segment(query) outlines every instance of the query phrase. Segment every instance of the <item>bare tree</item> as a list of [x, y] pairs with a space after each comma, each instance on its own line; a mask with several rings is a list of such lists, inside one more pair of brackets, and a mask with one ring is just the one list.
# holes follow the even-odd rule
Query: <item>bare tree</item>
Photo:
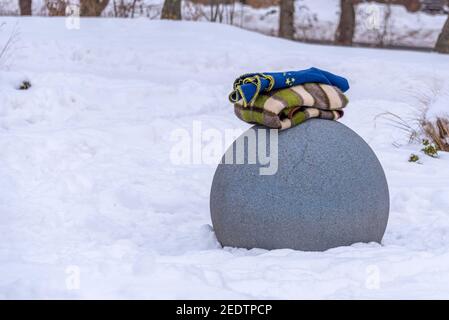
[[435, 51], [442, 53], [449, 53], [449, 14], [448, 17], [444, 25], [436, 43], [435, 47]]
[[210, 15], [208, 18], [209, 21], [214, 22], [222, 22], [223, 18], [224, 9], [226, 5], [223, 5], [222, 1], [216, 0], [210, 0], [206, 2], [208, 2], [210, 10]]
[[355, 5], [366, 2], [373, 2], [390, 5], [402, 5], [410, 12], [416, 12], [420, 10], [421, 6], [421, 0], [340, 0], [341, 9], [340, 14], [340, 20], [336, 32], [335, 42], [338, 44], [347, 45], [352, 45], [353, 37], [355, 30]]
[[340, 8], [341, 6], [340, 14], [340, 18], [339, 23], [337, 28], [335, 40], [337, 44], [346, 45], [352, 45], [352, 42], [355, 30], [355, 6], [353, 0], [340, 0]]
[[235, 4], [236, 0], [208, 0], [205, 2], [209, 7], [209, 12], [207, 15], [203, 10], [202, 14], [207, 20], [213, 22], [226, 23], [233, 24], [234, 20], [235, 12]]
[[294, 10], [295, 12], [294, 4], [294, 0], [280, 0], [280, 6], [279, 27], [278, 36], [283, 38], [292, 39], [294, 38]]
[[91, 16], [95, 17], [96, 16], [100, 16], [103, 11], [107, 6], [109, 2], [109, 0], [80, 0], [80, 15], [83, 16]]
[[20, 15], [23, 16], [31, 16], [32, 14], [32, 0], [19, 0]]
[[182, 19], [181, 10], [181, 0], [165, 0], [164, 3], [161, 15], [161, 19], [181, 20]]
[[46, 6], [50, 17], [51, 16], [65, 16], [67, 4], [66, 0], [46, 0]]
[[117, 2], [116, 0], [113, 0], [114, 15], [115, 17], [134, 18], [136, 11], [136, 10], [138, 6], [142, 9], [144, 4], [142, 0], [121, 0]]
[[384, 14], [384, 18], [383, 27], [380, 31], [379, 36], [379, 43], [380, 47], [384, 47], [387, 43], [389, 39], [389, 32], [391, 28], [392, 22], [392, 9], [390, 4], [389, 3], [386, 7]]
[[161, 15], [161, 8], [159, 4], [144, 0], [112, 0], [112, 6], [113, 10], [112, 13], [114, 17], [129, 18], [140, 17], [144, 16], [150, 19], [159, 19]]

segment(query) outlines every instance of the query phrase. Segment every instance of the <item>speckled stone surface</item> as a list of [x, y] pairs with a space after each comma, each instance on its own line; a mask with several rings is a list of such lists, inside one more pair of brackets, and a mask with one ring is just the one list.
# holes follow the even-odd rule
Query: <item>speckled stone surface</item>
[[[247, 152], [245, 151], [245, 164], [219, 164], [213, 180], [210, 199], [210, 206], [213, 225], [217, 238], [223, 246], [273, 249], [288, 248], [307, 251], [323, 251], [330, 248], [349, 245], [359, 242], [381, 242], [388, 221], [389, 211], [389, 193], [385, 174], [375, 154], [363, 139], [350, 129], [339, 122], [317, 119], [313, 119], [278, 134], [278, 169], [275, 175], [260, 175], [261, 164], [247, 164]], [[255, 126], [255, 130], [268, 130], [261, 127]], [[235, 148], [236, 141], [230, 148]]]

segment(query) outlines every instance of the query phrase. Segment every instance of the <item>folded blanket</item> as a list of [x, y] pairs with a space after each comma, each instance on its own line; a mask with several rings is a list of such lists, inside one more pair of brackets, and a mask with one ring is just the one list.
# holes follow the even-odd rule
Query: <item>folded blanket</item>
[[343, 116], [343, 109], [349, 101], [338, 87], [319, 83], [305, 83], [305, 84], [259, 94], [254, 101], [251, 106], [245, 106], [242, 100], [234, 104], [235, 109], [235, 114], [242, 120], [249, 123], [254, 123], [277, 129], [286, 129], [299, 124], [311, 118], [321, 118], [325, 119], [336, 120]]
[[252, 106], [260, 94], [269, 92], [275, 90], [287, 88], [306, 83], [320, 83], [338, 87], [343, 92], [347, 91], [349, 87], [348, 81], [344, 78], [316, 68], [311, 68], [306, 70], [286, 72], [266, 73], [250, 73], [241, 76], [234, 81], [233, 90], [229, 96], [229, 98], [232, 103], [240, 103], [245, 107]]

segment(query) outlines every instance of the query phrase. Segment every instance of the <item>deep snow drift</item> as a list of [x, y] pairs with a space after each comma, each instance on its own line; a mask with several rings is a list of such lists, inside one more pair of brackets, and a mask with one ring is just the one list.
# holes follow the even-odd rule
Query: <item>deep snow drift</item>
[[[443, 152], [438, 160], [421, 155], [419, 144], [408, 144], [403, 132], [377, 115], [388, 110], [406, 118], [414, 115], [423, 96], [429, 96], [441, 106], [449, 107], [449, 56], [425, 53], [315, 46], [281, 40], [218, 24], [137, 20], [83, 19], [80, 30], [66, 30], [64, 19], [34, 18], [25, 19], [1, 18], [7, 25], [0, 34], [2, 44], [16, 23], [20, 33], [0, 72], [0, 298], [416, 298], [449, 298], [449, 155]], [[285, 250], [268, 251], [221, 248], [214, 237], [209, 214], [209, 192], [215, 166], [203, 164], [176, 165], [169, 159], [173, 146], [172, 133], [182, 127], [190, 132], [200, 123], [204, 129], [244, 129], [250, 127], [236, 118], [227, 98], [234, 77], [249, 71], [300, 69], [315, 66], [349, 77], [352, 88], [348, 93], [350, 101], [343, 122], [362, 136], [376, 152], [386, 172], [391, 196], [390, 221], [382, 244], [357, 244], [320, 253]], [[24, 78], [30, 80], [32, 88], [25, 91], [16, 89]], [[422, 164], [408, 163], [411, 152], [420, 154]]]

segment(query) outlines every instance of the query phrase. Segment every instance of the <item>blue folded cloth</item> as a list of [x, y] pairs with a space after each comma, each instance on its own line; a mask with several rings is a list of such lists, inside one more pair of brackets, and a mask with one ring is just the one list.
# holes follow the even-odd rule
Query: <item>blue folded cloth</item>
[[233, 103], [236, 103], [243, 99], [243, 106], [251, 106], [261, 92], [269, 92], [273, 90], [283, 89], [306, 83], [321, 83], [338, 87], [341, 91], [345, 92], [349, 89], [349, 85], [347, 79], [329, 72], [313, 67], [305, 70], [285, 72], [265, 73], [251, 73], [242, 75], [234, 81], [234, 88], [229, 96], [229, 100]]

